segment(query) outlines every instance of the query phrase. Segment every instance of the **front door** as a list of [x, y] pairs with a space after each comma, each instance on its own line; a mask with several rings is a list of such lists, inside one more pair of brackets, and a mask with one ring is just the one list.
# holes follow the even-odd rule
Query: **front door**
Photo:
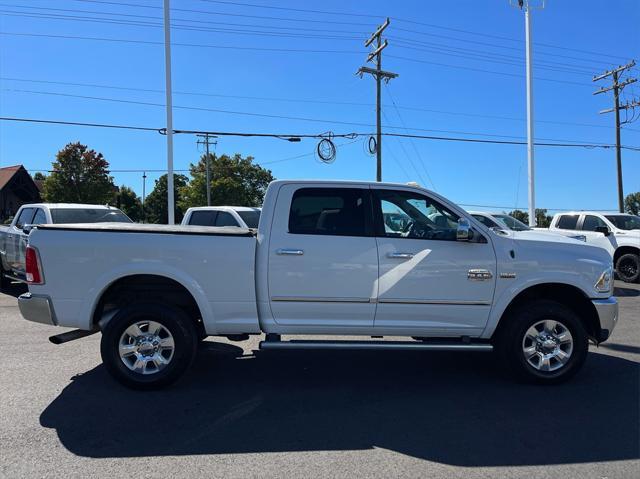
[[459, 215], [422, 193], [409, 190], [377, 188], [373, 190], [374, 215], [379, 257], [378, 305], [375, 320], [375, 328], [383, 334], [438, 336], [457, 336], [480, 334], [488, 319], [495, 285], [496, 259], [491, 241], [476, 232], [472, 241], [456, 241], [456, 233]]
[[268, 280], [271, 311], [276, 323], [288, 326], [288, 330], [294, 332], [322, 332], [329, 328], [355, 332], [370, 331], [373, 326], [376, 286], [378, 275], [378, 253], [372, 228], [370, 191], [367, 185], [361, 187], [332, 185], [332, 187], [284, 185], [279, 191], [272, 224], [270, 230]]

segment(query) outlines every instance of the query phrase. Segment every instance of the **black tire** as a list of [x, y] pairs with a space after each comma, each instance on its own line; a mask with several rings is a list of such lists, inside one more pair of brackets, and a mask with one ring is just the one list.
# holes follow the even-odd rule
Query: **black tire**
[[[178, 380], [192, 363], [196, 353], [198, 341], [198, 335], [193, 321], [180, 309], [167, 305], [155, 303], [135, 303], [120, 310], [108, 323], [102, 335], [101, 344], [101, 354], [103, 362], [108, 372], [118, 381], [129, 388], [145, 390], [162, 388]], [[136, 355], [134, 351], [124, 358], [120, 357], [119, 348], [121, 339], [129, 343], [133, 342], [133, 337], [124, 334], [128, 327], [140, 322], [145, 341], [153, 337], [149, 331], [145, 331], [144, 321], [152, 321], [161, 325], [164, 329], [161, 334], [168, 338], [167, 331], [172, 337], [174, 346], [167, 363], [160, 371], [157, 366], [151, 367], [146, 365], [141, 369], [148, 374], [134, 371], [125, 364], [125, 360], [129, 363], [135, 362]], [[149, 341], [144, 352], [150, 352], [149, 348], [153, 347]], [[166, 350], [159, 353], [166, 354]]]
[[616, 262], [616, 272], [619, 278], [620, 279], [625, 282], [630, 283], [638, 282], [640, 278], [640, 255], [633, 253], [628, 253], [620, 256]]
[[[504, 318], [505, 323], [495, 339], [495, 346], [501, 360], [519, 379], [526, 382], [542, 384], [555, 384], [563, 382], [569, 379], [577, 373], [585, 362], [588, 350], [588, 336], [580, 319], [574, 311], [561, 303], [550, 300], [535, 300], [525, 304]], [[550, 320], [561, 324], [553, 330], [554, 334], [562, 332], [564, 327], [569, 332], [572, 338], [572, 347], [568, 358], [564, 364], [557, 358], [551, 358], [550, 363], [554, 370], [544, 370], [538, 369], [542, 363], [544, 348], [552, 348], [551, 343], [536, 343], [528, 333], [530, 329], [537, 325], [541, 332], [545, 331], [540, 321]], [[534, 365], [526, 358], [524, 347], [536, 349], [536, 353], [530, 357], [532, 362], [539, 364]], [[568, 349], [568, 343], [557, 346], [566, 353]], [[553, 353], [556, 349], [547, 351]], [[541, 351], [537, 352], [539, 346]]]

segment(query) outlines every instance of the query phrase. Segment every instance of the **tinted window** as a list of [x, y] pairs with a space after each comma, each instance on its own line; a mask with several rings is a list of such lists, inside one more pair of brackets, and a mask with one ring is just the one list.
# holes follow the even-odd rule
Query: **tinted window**
[[290, 210], [289, 223], [289, 233], [298, 234], [332, 235], [349, 236], [367, 236], [366, 219], [366, 200], [365, 196], [368, 190], [344, 188], [304, 188], [296, 191], [293, 196]]
[[603, 220], [596, 216], [592, 215], [586, 215], [583, 221], [582, 230], [589, 231], [595, 231], [597, 227], [602, 226], [606, 226]]
[[[456, 234], [459, 216], [438, 203], [420, 194], [411, 192], [386, 190], [379, 190], [375, 193], [377, 197], [376, 206], [379, 210], [383, 219], [383, 224], [378, 226], [377, 234], [381, 236], [438, 240], [456, 240]], [[391, 223], [385, 219], [392, 215], [401, 215], [409, 218], [403, 224]]]
[[482, 215], [472, 215], [476, 220], [480, 221], [480, 222], [488, 227], [498, 227], [498, 225], [494, 222], [488, 218]]
[[578, 215], [561, 215], [557, 222], [556, 227], [560, 229], [564, 229], [575, 230], [577, 226]]
[[216, 211], [193, 211], [190, 216], [189, 223], [190, 225], [209, 226], [215, 226], [215, 222], [218, 212]]
[[510, 229], [516, 231], [526, 231], [531, 229], [526, 225], [512, 216], [504, 214], [495, 214], [494, 217], [501, 221]]
[[219, 211], [216, 219], [215, 226], [232, 226], [237, 227], [239, 226], [237, 222], [233, 216], [229, 212]]
[[32, 221], [32, 224], [37, 225], [43, 224], [46, 223], [46, 215], [44, 211], [40, 208], [38, 208]]
[[31, 224], [34, 212], [34, 208], [26, 208], [24, 209], [23, 209], [18, 218], [15, 226], [20, 229], [26, 224]]
[[132, 220], [119, 210], [114, 208], [108, 209], [76, 208], [55, 208], [51, 210], [52, 220], [54, 224], [85, 223], [113, 222], [132, 223]]
[[259, 210], [253, 210], [249, 211], [243, 210], [245, 211], [236, 211], [249, 228], [258, 228], [261, 211]]
[[607, 215], [606, 218], [614, 224], [618, 228], [624, 230], [629, 230], [640, 229], [640, 217], [632, 215]]

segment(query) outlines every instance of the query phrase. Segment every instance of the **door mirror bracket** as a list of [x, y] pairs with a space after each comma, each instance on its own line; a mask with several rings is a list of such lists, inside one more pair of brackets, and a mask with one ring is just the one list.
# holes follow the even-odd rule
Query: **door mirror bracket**
[[595, 228], [595, 232], [598, 232], [604, 234], [604, 236], [608, 237], [611, 233], [608, 227], [606, 226], [598, 226]]

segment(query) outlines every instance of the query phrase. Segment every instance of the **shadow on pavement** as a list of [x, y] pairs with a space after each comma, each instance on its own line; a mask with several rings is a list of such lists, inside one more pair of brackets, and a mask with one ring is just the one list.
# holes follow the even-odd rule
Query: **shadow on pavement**
[[41, 425], [55, 429], [63, 445], [74, 454], [91, 457], [118, 457], [333, 450], [361, 450], [379, 447], [415, 457], [458, 466], [500, 466], [557, 464], [625, 460], [640, 457], [639, 419], [640, 373], [639, 363], [591, 352], [584, 370], [568, 384], [552, 387], [516, 384], [501, 372], [494, 355], [478, 353], [360, 352], [272, 352], [243, 357], [240, 347], [210, 344], [199, 355], [192, 371], [171, 389], [146, 393], [127, 390], [113, 382], [101, 365], [76, 377], [40, 415]]
[[640, 296], [640, 290], [632, 288], [622, 287], [615, 287], [614, 290], [614, 296], [619, 297], [633, 297]]
[[9, 286], [2, 288], [2, 293], [12, 296], [17, 297], [24, 293], [28, 292], [28, 287], [26, 284], [17, 282], [12, 282]]

